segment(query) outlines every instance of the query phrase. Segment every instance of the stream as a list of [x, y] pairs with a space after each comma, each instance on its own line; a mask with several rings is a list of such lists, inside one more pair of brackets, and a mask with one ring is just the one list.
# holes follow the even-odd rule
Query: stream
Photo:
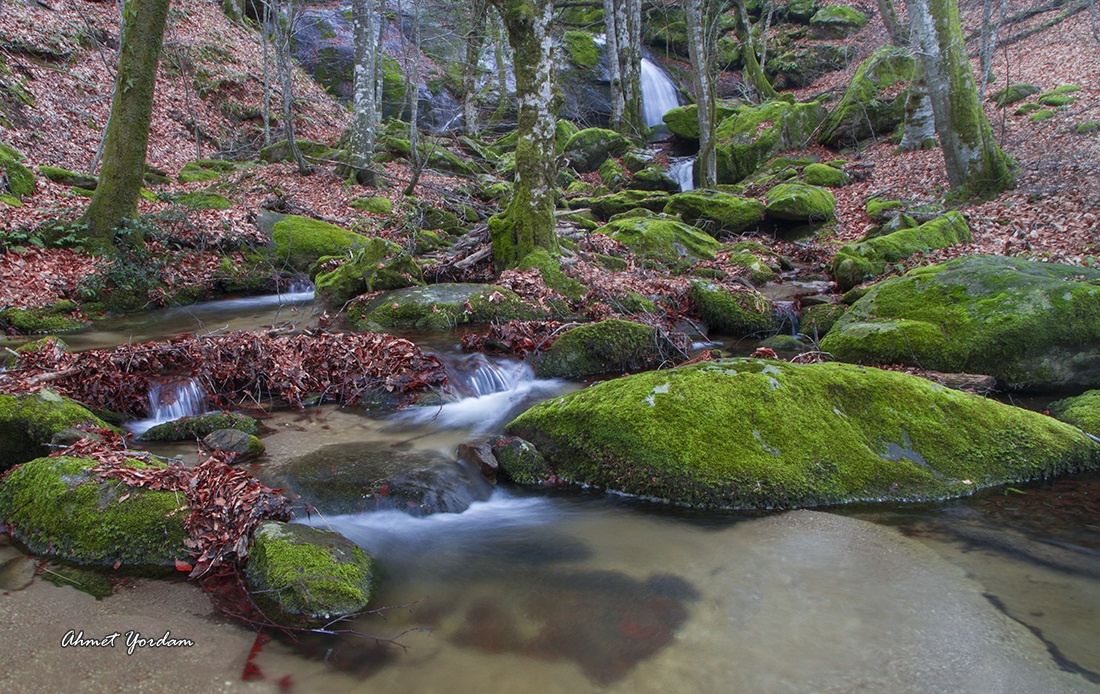
[[[374, 605], [403, 606], [354, 621], [354, 630], [399, 642], [400, 647], [357, 636], [320, 636], [268, 644], [256, 658], [257, 667], [293, 667], [296, 691], [550, 692], [629, 691], [1100, 691], [1100, 474], [984, 492], [972, 498], [935, 504], [864, 506], [758, 515], [692, 512], [582, 488], [523, 489], [501, 484], [463, 512], [415, 517], [395, 510], [295, 519], [339, 531], [380, 559], [386, 572]], [[456, 403], [381, 415], [331, 406], [271, 412], [264, 440], [269, 454], [251, 469], [261, 480], [277, 479], [281, 465], [323, 446], [348, 443], [369, 450], [429, 451], [453, 457], [458, 443], [479, 433], [497, 431], [530, 404], [584, 387], [582, 383], [535, 379], [520, 361], [460, 354], [454, 334], [406, 335], [442, 358], [467, 395]], [[66, 336], [71, 345], [105, 346], [135, 339], [158, 339], [201, 326], [310, 322], [310, 303], [303, 293], [292, 305], [268, 298], [218, 302], [99, 324], [91, 334]]]

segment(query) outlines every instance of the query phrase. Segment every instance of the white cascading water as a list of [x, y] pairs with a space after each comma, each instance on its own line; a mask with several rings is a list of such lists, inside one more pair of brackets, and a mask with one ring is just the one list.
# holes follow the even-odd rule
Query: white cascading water
[[663, 116], [670, 110], [679, 106], [679, 94], [675, 85], [666, 73], [658, 66], [648, 59], [643, 58], [641, 62], [641, 74], [640, 78], [643, 104], [643, 115], [646, 125], [652, 127], [663, 124]]
[[689, 191], [694, 189], [694, 171], [695, 157], [689, 157], [678, 160], [673, 160], [669, 167], [668, 171], [669, 177], [678, 184], [681, 191]]
[[188, 416], [202, 414], [207, 411], [206, 392], [194, 378], [157, 384], [150, 389], [149, 398], [151, 415], [148, 419], [135, 421], [129, 424], [128, 428], [136, 434], [141, 434], [154, 426]]

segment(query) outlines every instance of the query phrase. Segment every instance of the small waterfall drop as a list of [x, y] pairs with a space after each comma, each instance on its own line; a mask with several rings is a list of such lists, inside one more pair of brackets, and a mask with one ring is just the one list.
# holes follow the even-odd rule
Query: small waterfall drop
[[789, 334], [797, 338], [800, 325], [799, 316], [793, 301], [775, 301], [773, 304], [776, 318], [779, 325], [779, 329], [781, 333], [789, 327]]
[[160, 383], [151, 387], [149, 395], [151, 417], [128, 424], [128, 428], [136, 434], [143, 433], [154, 426], [188, 416], [202, 414], [207, 411], [206, 392], [194, 378]]
[[668, 171], [670, 178], [678, 184], [681, 191], [689, 191], [694, 189], [694, 165], [696, 160], [695, 156], [673, 161], [670, 165]]
[[658, 66], [647, 58], [642, 58], [641, 63], [641, 74], [640, 78], [643, 104], [643, 116], [647, 126], [652, 127], [663, 124], [663, 117], [666, 112], [680, 105], [678, 91], [675, 85], [666, 73]]

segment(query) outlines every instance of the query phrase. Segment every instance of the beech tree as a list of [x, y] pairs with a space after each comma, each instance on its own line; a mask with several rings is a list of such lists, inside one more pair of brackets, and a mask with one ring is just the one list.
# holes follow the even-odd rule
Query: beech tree
[[136, 217], [137, 204], [143, 182], [157, 68], [160, 56], [170, 0], [128, 0], [123, 11], [123, 27], [114, 92], [104, 145], [103, 161], [96, 189], [83, 218], [91, 235], [107, 240], [124, 219]]
[[641, 86], [641, 51], [642, 33], [640, 0], [604, 0], [605, 51], [608, 61], [612, 102], [611, 127], [622, 134], [636, 138], [644, 137], [646, 131]]
[[943, 151], [949, 181], [958, 197], [991, 197], [1014, 185], [1014, 164], [997, 144], [980, 102], [973, 75], [966, 53], [956, 0], [909, 0], [908, 7], [912, 40], [928, 87], [934, 114], [935, 126]]
[[693, 75], [693, 85], [696, 97], [699, 137], [698, 168], [701, 187], [713, 187], [717, 182], [716, 164], [717, 158], [714, 131], [716, 124], [716, 90], [713, 75], [715, 43], [708, 38], [713, 34], [716, 16], [705, 7], [706, 0], [684, 0], [689, 54]]
[[376, 98], [376, 62], [377, 44], [375, 39], [374, 0], [352, 0], [352, 22], [355, 47], [354, 88], [349, 153], [349, 163], [357, 179], [365, 183], [374, 184], [374, 176], [372, 170], [377, 125], [379, 118], [378, 102]]
[[495, 264], [500, 269], [512, 267], [537, 248], [556, 251], [558, 247], [554, 217], [557, 169], [555, 150], [556, 117], [559, 97], [554, 82], [556, 68], [554, 60], [555, 44], [551, 31], [554, 9], [553, 0], [491, 0], [500, 13], [513, 51], [518, 112], [515, 178], [512, 197], [507, 208], [489, 221]]

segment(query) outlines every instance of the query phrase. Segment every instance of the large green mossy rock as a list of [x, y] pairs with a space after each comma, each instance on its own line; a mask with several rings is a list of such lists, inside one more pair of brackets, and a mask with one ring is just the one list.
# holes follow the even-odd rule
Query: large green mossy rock
[[1091, 390], [1079, 396], [1063, 399], [1050, 404], [1049, 408], [1050, 414], [1059, 420], [1076, 426], [1094, 436], [1100, 437], [1100, 390]]
[[[428, 168], [463, 175], [472, 175], [477, 173], [477, 167], [470, 161], [459, 156], [449, 149], [445, 142], [435, 140], [423, 140], [418, 143], [417, 149], [420, 159]], [[387, 137], [383, 143], [384, 149], [394, 155], [409, 158], [411, 151], [411, 145], [408, 139], [393, 137]]]
[[622, 155], [631, 148], [630, 141], [622, 135], [610, 130], [599, 128], [587, 128], [572, 135], [566, 143], [564, 149], [564, 155], [576, 171], [583, 173], [595, 171], [610, 157]]
[[913, 74], [914, 61], [906, 48], [888, 46], [878, 50], [860, 65], [841, 99], [825, 119], [818, 135], [818, 141], [834, 148], [853, 145], [865, 139], [889, 136], [904, 119], [908, 93], [908, 83]]
[[820, 223], [833, 218], [836, 205], [835, 195], [825, 188], [801, 183], [785, 183], [774, 186], [765, 193], [766, 203], [765, 216], [778, 220], [815, 223]]
[[548, 350], [533, 359], [536, 376], [540, 378], [572, 378], [607, 373], [641, 370], [656, 367], [672, 353], [672, 346], [653, 327], [617, 319], [609, 319], [592, 324], [576, 327], [562, 334]]
[[851, 178], [847, 173], [840, 169], [826, 164], [816, 163], [812, 163], [805, 166], [802, 173], [802, 179], [806, 184], [811, 185], [837, 188], [847, 185], [851, 182]]
[[245, 569], [248, 588], [264, 609], [267, 616], [280, 623], [292, 626], [324, 625], [339, 617], [355, 614], [365, 610], [375, 589], [377, 572], [374, 559], [362, 549], [338, 533], [302, 525], [268, 521], [256, 528]]
[[815, 131], [826, 115], [823, 108], [819, 102], [795, 103], [779, 100], [774, 100], [758, 105], [738, 108], [734, 114], [719, 122], [715, 132], [717, 144], [717, 171], [719, 183], [737, 183], [754, 172], [765, 162], [780, 152], [800, 148], [813, 139]]
[[933, 266], [917, 268], [900, 277], [878, 283], [853, 305], [820, 345], [840, 360], [851, 362], [908, 364], [938, 371], [992, 374], [1001, 386], [1013, 389], [1100, 388], [1100, 271], [1076, 266], [1042, 263], [997, 256], [972, 256]]
[[652, 190], [626, 190], [621, 192], [597, 197], [580, 197], [569, 200], [570, 209], [590, 209], [601, 221], [606, 221], [617, 215], [637, 209], [644, 209], [653, 212], [661, 212], [669, 201], [669, 195], [666, 191]]
[[0, 184], [0, 194], [9, 194], [17, 199], [26, 196], [32, 196], [36, 191], [36, 185], [33, 173], [22, 163], [24, 156], [12, 148], [0, 145], [0, 180], [6, 181], [6, 184]]
[[711, 282], [699, 280], [692, 282], [689, 292], [689, 298], [711, 331], [717, 333], [735, 336], [744, 336], [769, 331], [775, 327], [774, 308], [767, 298], [755, 291], [733, 292]]
[[461, 325], [513, 320], [531, 320], [548, 317], [546, 313], [525, 302], [511, 290], [486, 284], [436, 284], [386, 292], [370, 302], [356, 303], [349, 308], [348, 315], [359, 329], [368, 329], [372, 324], [384, 327], [407, 326], [428, 329], [447, 330]]
[[[16, 468], [0, 485], [0, 517], [10, 526], [12, 535], [35, 554], [54, 557], [82, 565], [111, 566], [116, 564], [135, 569], [159, 568], [174, 569], [176, 560], [188, 560], [190, 555], [184, 545], [187, 534], [184, 528], [185, 513], [174, 513], [185, 501], [174, 492], [156, 491], [130, 486], [115, 480], [98, 481], [89, 470], [98, 464], [93, 459], [69, 457], [46, 457], [35, 459]], [[146, 464], [134, 460], [134, 468], [149, 468]]]
[[842, 290], [846, 290], [886, 271], [888, 264], [902, 260], [918, 252], [925, 252], [971, 241], [972, 235], [965, 219], [960, 213], [953, 211], [913, 228], [907, 228], [859, 242], [842, 246], [833, 257], [833, 275]]
[[992, 93], [989, 97], [990, 100], [995, 102], [999, 108], [1004, 108], [1011, 104], [1019, 102], [1031, 95], [1039, 92], [1040, 88], [1036, 85], [1024, 83], [1016, 83]]
[[[697, 105], [692, 104], [672, 108], [664, 114], [663, 120], [673, 135], [688, 141], [697, 141], [699, 138]], [[734, 113], [736, 109], [734, 105], [718, 103], [716, 107], [716, 115], [715, 122], [720, 122]]]
[[[200, 159], [188, 163], [183, 166], [178, 176], [178, 180], [182, 183], [187, 183], [200, 181], [212, 181], [217, 180], [230, 173], [246, 169], [253, 165], [252, 162], [238, 162], [223, 160]], [[285, 147], [285, 141], [281, 144]]]
[[25, 335], [70, 332], [83, 328], [86, 324], [82, 319], [72, 317], [78, 308], [76, 303], [70, 300], [60, 300], [51, 305], [23, 309], [13, 307], [0, 310], [0, 325]]
[[265, 212], [257, 218], [257, 225], [270, 236], [278, 259], [298, 271], [305, 272], [321, 257], [342, 255], [349, 250], [367, 244], [368, 238], [335, 225], [306, 217]]
[[235, 430], [248, 434], [255, 434], [259, 428], [257, 420], [246, 415], [224, 411], [186, 416], [154, 426], [142, 433], [138, 438], [144, 441], [192, 441], [201, 439], [218, 430]]
[[89, 424], [100, 427], [109, 428], [108, 424], [81, 405], [47, 390], [32, 394], [16, 396], [0, 394], [0, 471], [49, 453], [47, 446], [55, 434], [81, 424]]
[[609, 381], [536, 405], [507, 426], [506, 431], [533, 443], [546, 460], [548, 477], [687, 506], [744, 509], [784, 508], [865, 501], [940, 499], [966, 495], [985, 487], [1047, 477], [1100, 467], [1100, 446], [1077, 429], [1040, 414], [943, 387], [915, 376], [837, 363], [798, 365], [772, 360], [730, 359], [647, 373]]
[[[296, 141], [298, 148], [307, 162], [320, 165], [330, 164], [337, 161], [344, 161], [346, 157], [343, 151], [320, 142], [298, 139]], [[261, 149], [258, 156], [259, 160], [270, 163], [283, 162], [293, 162], [293, 156], [287, 140], [283, 139]]]
[[397, 244], [383, 239], [374, 238], [366, 240], [363, 246], [353, 251], [351, 258], [332, 271], [317, 274], [315, 278], [316, 294], [332, 305], [340, 305], [353, 298], [367, 292], [396, 289], [423, 284], [423, 273], [416, 261]]
[[646, 217], [628, 217], [611, 222], [600, 229], [603, 233], [626, 245], [639, 256], [671, 266], [700, 259], [712, 259], [717, 251], [721, 249], [721, 244], [706, 233], [675, 218], [664, 215]]
[[763, 220], [765, 205], [757, 200], [710, 190], [693, 190], [672, 195], [664, 209], [666, 214], [677, 214], [686, 222], [702, 229], [712, 236], [739, 233]]
[[855, 34], [869, 22], [868, 17], [862, 12], [853, 8], [839, 5], [823, 5], [809, 20], [811, 30], [816, 38], [825, 39], [843, 39]]
[[224, 210], [232, 208], [232, 202], [224, 196], [216, 192], [209, 190], [204, 191], [195, 191], [183, 193], [173, 197], [172, 202], [194, 209], [213, 210]]

